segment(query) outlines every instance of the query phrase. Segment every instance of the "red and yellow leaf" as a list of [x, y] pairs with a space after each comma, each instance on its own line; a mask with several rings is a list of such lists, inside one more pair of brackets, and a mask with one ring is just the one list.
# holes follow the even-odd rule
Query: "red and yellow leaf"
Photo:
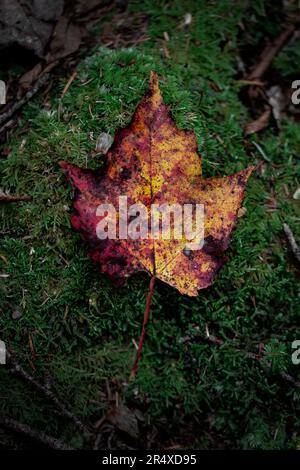
[[[74, 210], [71, 220], [73, 227], [80, 232], [89, 244], [91, 257], [100, 267], [101, 271], [108, 274], [117, 285], [135, 272], [144, 271], [178, 289], [181, 293], [193, 296], [197, 295], [198, 290], [209, 286], [226, 259], [224, 253], [229, 244], [231, 233], [235, 225], [238, 211], [242, 202], [246, 183], [254, 167], [250, 167], [233, 175], [206, 179], [202, 178], [201, 159], [197, 153], [197, 145], [194, 132], [178, 129], [161, 97], [157, 75], [151, 72], [149, 91], [138, 106], [128, 127], [117, 131], [113, 145], [107, 154], [106, 169], [99, 171], [86, 170], [62, 161], [60, 165], [76, 190], [73, 206]], [[161, 238], [157, 239], [110, 239], [101, 240], [97, 237], [96, 228], [99, 221], [96, 211], [98, 205], [108, 203], [119, 207], [119, 196], [127, 196], [129, 205], [142, 202], [149, 210], [153, 204], [203, 204], [205, 213], [204, 220], [204, 246], [198, 250], [189, 250], [186, 238], [165, 240]]]

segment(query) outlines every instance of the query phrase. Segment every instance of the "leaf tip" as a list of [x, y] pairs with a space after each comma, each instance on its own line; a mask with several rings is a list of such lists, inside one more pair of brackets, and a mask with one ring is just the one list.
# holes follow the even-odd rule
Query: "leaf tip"
[[246, 173], [246, 182], [251, 175], [257, 168], [257, 165], [253, 165], [249, 166], [248, 169], [247, 167], [245, 171]]

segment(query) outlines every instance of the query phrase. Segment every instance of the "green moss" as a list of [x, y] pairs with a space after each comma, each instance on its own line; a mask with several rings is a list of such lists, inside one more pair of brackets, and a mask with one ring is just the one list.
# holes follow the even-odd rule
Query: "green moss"
[[[19, 129], [28, 124], [26, 133], [16, 132], [9, 143], [10, 155], [0, 165], [2, 187], [13, 192], [30, 194], [34, 198], [29, 203], [2, 206], [0, 215], [2, 230], [0, 269], [10, 276], [1, 280], [0, 315], [1, 339], [5, 340], [28, 368], [31, 357], [30, 336], [36, 353], [34, 364], [39, 375], [49, 372], [58, 390], [78, 414], [100, 418], [110, 404], [103, 399], [107, 380], [113, 382], [123, 400], [142, 409], [151, 424], [169, 421], [168, 428], [175, 436], [186, 421], [192, 418], [197, 432], [193, 446], [208, 447], [212, 445], [205, 437], [209, 431], [228, 447], [291, 448], [299, 447], [299, 391], [285, 386], [278, 378], [278, 371], [285, 370], [297, 377], [299, 370], [291, 364], [291, 342], [299, 338], [300, 292], [297, 270], [290, 262], [281, 223], [288, 222], [299, 240], [299, 202], [291, 197], [300, 184], [299, 125], [291, 119], [284, 119], [279, 133], [271, 129], [251, 138], [247, 146], [243, 139], [243, 128], [249, 117], [239, 98], [239, 85], [234, 78], [238, 49], [244, 47], [239, 38], [238, 22], [248, 20], [249, 12], [241, 2], [232, 14], [230, 2], [204, 2], [200, 9], [198, 2], [173, 2], [167, 5], [156, 2], [144, 2], [142, 9], [149, 15], [149, 41], [134, 49], [112, 51], [101, 47], [80, 64], [77, 77], [64, 97], [60, 98], [65, 81], [52, 91], [50, 110], [37, 98], [25, 108]], [[204, 176], [226, 175], [252, 164], [263, 163], [250, 181], [245, 202], [246, 215], [240, 219], [228, 254], [229, 260], [213, 286], [201, 292], [197, 298], [187, 298], [165, 284], [158, 283], [154, 295], [150, 324], [137, 379], [125, 387], [135, 350], [133, 342], [139, 337], [149, 281], [146, 276], [136, 275], [117, 291], [104, 276], [100, 275], [87, 256], [86, 246], [70, 227], [68, 215], [71, 190], [58, 166], [60, 158], [85, 167], [95, 168], [103, 165], [103, 156], [93, 154], [97, 136], [103, 131], [111, 133], [129, 123], [136, 105], [146, 90], [150, 70], [156, 70], [160, 76], [162, 93], [180, 127], [194, 129], [203, 160]], [[80, 441], [72, 427], [66, 427], [53, 413], [51, 407], [1, 369], [0, 402], [1, 412], [29, 422], [80, 446]], [[206, 324], [212, 334], [224, 339], [220, 348], [196, 339], [186, 343], [180, 339], [195, 330], [204, 339]], [[260, 343], [265, 344], [265, 361], [272, 360], [272, 370], [248, 357], [245, 351], [257, 352]], [[175, 30], [188, 10], [193, 14], [193, 22], [188, 29]], [[169, 60], [161, 48], [164, 30], [169, 33]], [[256, 16], [261, 23], [263, 2], [255, 2]], [[277, 33], [267, 20], [265, 27], [271, 35]], [[12, 318], [14, 308], [22, 315], [17, 321]], [[287, 49], [281, 65], [290, 59]], [[132, 4], [132, 13], [141, 6]]]

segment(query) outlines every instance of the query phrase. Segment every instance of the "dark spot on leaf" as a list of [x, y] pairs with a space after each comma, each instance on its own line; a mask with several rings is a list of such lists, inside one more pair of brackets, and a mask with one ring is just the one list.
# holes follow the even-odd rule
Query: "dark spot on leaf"
[[189, 260], [193, 260], [194, 259], [194, 255], [192, 250], [187, 248], [184, 248], [182, 254], [183, 252], [183, 255], [187, 257]]
[[122, 167], [121, 170], [120, 174], [121, 178], [126, 180], [131, 178], [131, 174], [132, 174], [131, 170], [125, 167]]

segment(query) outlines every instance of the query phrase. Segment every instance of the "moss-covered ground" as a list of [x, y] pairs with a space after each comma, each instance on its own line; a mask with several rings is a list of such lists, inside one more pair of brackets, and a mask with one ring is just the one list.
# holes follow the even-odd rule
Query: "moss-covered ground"
[[[300, 447], [300, 391], [280, 379], [281, 370], [300, 378], [300, 368], [291, 362], [292, 341], [300, 338], [300, 301], [299, 270], [293, 260], [281, 226], [286, 221], [300, 241], [300, 201], [291, 197], [300, 184], [300, 124], [292, 117], [283, 118], [279, 131], [274, 125], [245, 141], [242, 128], [252, 118], [240, 98], [243, 85], [237, 78], [237, 58], [248, 50], [259, 52], [263, 37], [275, 38], [281, 30], [280, 12], [269, 2], [210, 2], [171, 0], [165, 4], [157, 1], [133, 2], [129, 7], [133, 13], [142, 10], [148, 15], [148, 40], [131, 49], [97, 49], [79, 65], [77, 76], [64, 96], [60, 98], [68, 77], [52, 90], [47, 102], [40, 95], [25, 107], [19, 126], [8, 143], [9, 155], [0, 162], [1, 189], [32, 196], [32, 202], [1, 205], [0, 271], [10, 276], [0, 279], [0, 336], [15, 353], [21, 364], [38, 378], [49, 375], [57, 391], [69, 404], [73, 411], [84, 418], [100, 419], [112, 404], [107, 398], [108, 385], [113, 399], [142, 411], [148, 432], [154, 431], [154, 445], [173, 443], [186, 447], [287, 449]], [[85, 244], [69, 225], [69, 209], [72, 192], [57, 163], [62, 159], [93, 169], [103, 164], [104, 156], [95, 153], [95, 142], [101, 132], [112, 133], [128, 123], [137, 104], [146, 90], [150, 69], [158, 72], [163, 95], [179, 127], [193, 129], [196, 134], [205, 176], [229, 174], [253, 164], [259, 168], [250, 180], [244, 204], [247, 212], [239, 220], [228, 254], [229, 260], [212, 287], [202, 291], [197, 298], [187, 298], [163, 283], [156, 283], [150, 322], [137, 378], [128, 384], [128, 377], [141, 327], [149, 281], [146, 275], [135, 275], [121, 288], [115, 289], [90, 261]], [[73, 426], [55, 414], [52, 405], [1, 367], [0, 412], [62, 438], [70, 444], [81, 448], [83, 439]], [[288, 78], [299, 71], [299, 44], [293, 43], [277, 57], [272, 69]], [[205, 341], [206, 328], [224, 342], [218, 346]], [[189, 28], [178, 28], [187, 11], [194, 17]], [[262, 361], [253, 360], [246, 352], [262, 353]], [[143, 437], [135, 446], [143, 447], [148, 439]], [[169, 34], [169, 42], [164, 41], [164, 32]], [[241, 24], [247, 30], [241, 35]], [[193, 338], [182, 341], [188, 334]]]

